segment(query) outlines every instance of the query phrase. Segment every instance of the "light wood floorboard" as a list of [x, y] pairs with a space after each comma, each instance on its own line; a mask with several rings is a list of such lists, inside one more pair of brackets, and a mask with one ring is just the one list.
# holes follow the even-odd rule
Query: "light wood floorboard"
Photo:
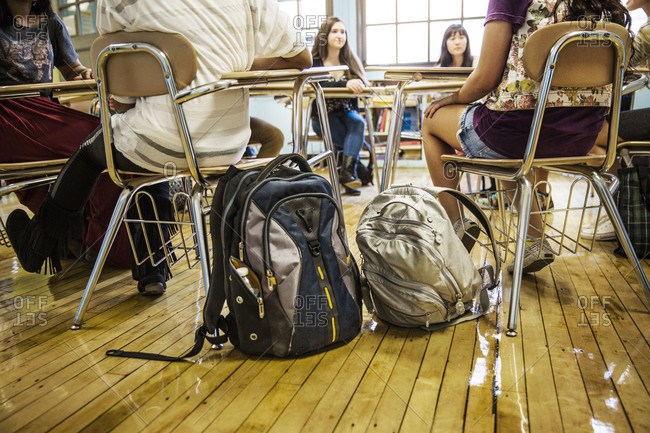
[[[69, 330], [91, 268], [88, 263], [67, 261], [65, 272], [54, 277], [24, 273], [10, 248], [0, 247], [0, 432], [61, 432], [170, 432], [216, 431], [221, 432], [532, 432], [650, 432], [650, 316], [647, 302], [627, 260], [614, 254], [615, 242], [597, 242], [592, 252], [562, 253], [549, 268], [523, 278], [517, 337], [505, 337], [512, 280], [504, 268], [500, 286], [490, 293], [490, 310], [478, 320], [434, 332], [390, 326], [365, 313], [362, 333], [349, 344], [324, 353], [297, 359], [278, 359], [247, 356], [227, 344], [220, 350], [205, 348], [195, 363], [170, 363], [106, 357], [106, 350], [119, 348], [178, 355], [193, 345], [193, 331], [201, 323], [204, 291], [198, 269], [175, 268], [166, 295], [156, 298], [139, 297], [129, 271], [106, 266], [88, 309], [82, 330]], [[377, 192], [371, 185], [358, 197], [343, 196], [347, 233], [352, 252], [359, 259], [355, 238], [356, 223], [366, 204]], [[398, 169], [396, 183], [429, 184], [426, 169]], [[571, 178], [551, 177], [556, 203], [566, 197]], [[0, 201], [0, 213], [4, 218], [17, 205], [14, 198]], [[472, 254], [477, 263], [485, 261], [486, 251], [476, 247]], [[644, 259], [641, 266], [650, 275], [650, 263]]]

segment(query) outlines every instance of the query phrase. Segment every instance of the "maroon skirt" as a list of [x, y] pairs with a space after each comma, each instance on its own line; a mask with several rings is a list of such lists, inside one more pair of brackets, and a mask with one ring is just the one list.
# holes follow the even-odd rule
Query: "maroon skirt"
[[[87, 137], [100, 123], [99, 118], [63, 106], [45, 97], [35, 97], [0, 101], [0, 162], [11, 163], [68, 158]], [[86, 206], [87, 230], [83, 242], [96, 253], [100, 247], [116, 202], [121, 190], [112, 182], [107, 174], [102, 174]], [[111, 264], [122, 267], [129, 267], [129, 241], [123, 225], [120, 229], [107, 259]], [[22, 191], [17, 194], [20, 202], [34, 212], [38, 209], [48, 190], [47, 186]]]

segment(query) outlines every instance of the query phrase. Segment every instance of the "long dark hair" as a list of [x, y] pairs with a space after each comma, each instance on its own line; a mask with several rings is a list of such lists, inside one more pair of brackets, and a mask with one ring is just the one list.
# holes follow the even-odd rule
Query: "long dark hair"
[[446, 29], [442, 39], [441, 54], [437, 64], [438, 66], [447, 67], [452, 66], [453, 62], [453, 57], [447, 47], [447, 41], [458, 32], [465, 37], [467, 41], [466, 51], [463, 54], [463, 61], [461, 66], [466, 67], [472, 66], [473, 62], [471, 54], [469, 38], [467, 31], [461, 24], [453, 24]]
[[[36, 15], [46, 15], [48, 18], [54, 15], [50, 0], [36, 0], [32, 5], [32, 12]], [[11, 25], [13, 22], [14, 17], [9, 8], [7, 4], [6, 0], [0, 0], [0, 26], [5, 27]]]
[[[342, 20], [336, 17], [329, 17], [320, 27], [318, 33], [315, 39], [314, 45], [312, 49], [312, 57], [324, 60], [328, 54], [328, 36], [334, 24], [340, 22], [344, 24]], [[346, 41], [339, 54], [339, 61], [344, 65], [348, 66], [351, 72], [362, 80], [367, 86], [368, 84], [364, 69], [360, 60], [356, 54], [351, 49], [347, 35], [347, 28], [346, 30]]]
[[619, 24], [625, 26], [629, 31], [631, 23], [631, 18], [629, 12], [625, 6], [623, 6], [620, 0], [558, 0], [555, 6], [554, 15], [557, 22], [557, 12], [558, 8], [561, 4], [565, 4], [568, 9], [568, 13], [564, 20], [567, 21], [607, 21]]

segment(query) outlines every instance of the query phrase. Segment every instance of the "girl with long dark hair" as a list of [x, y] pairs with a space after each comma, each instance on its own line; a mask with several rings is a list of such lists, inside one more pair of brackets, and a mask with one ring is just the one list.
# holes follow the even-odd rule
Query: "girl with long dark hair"
[[[345, 187], [346, 194], [359, 195], [361, 183], [356, 174], [356, 167], [360, 151], [363, 147], [365, 130], [365, 122], [359, 113], [357, 98], [331, 98], [326, 100], [329, 122], [334, 146], [343, 152], [342, 166], [339, 171], [339, 183]], [[330, 81], [320, 83], [322, 87], [346, 87], [356, 94], [360, 93], [367, 84], [364, 70], [358, 57], [351, 49], [347, 36], [345, 25], [339, 18], [330, 17], [321, 25], [312, 50], [313, 66], [348, 66], [349, 70], [344, 72], [333, 72]], [[322, 129], [318, 119], [315, 104], [312, 110], [312, 127], [317, 135], [322, 136]]]
[[471, 53], [469, 37], [465, 28], [459, 24], [451, 24], [445, 31], [442, 39], [441, 50], [441, 54], [436, 66], [447, 67], [471, 67], [473, 64], [473, 59]]

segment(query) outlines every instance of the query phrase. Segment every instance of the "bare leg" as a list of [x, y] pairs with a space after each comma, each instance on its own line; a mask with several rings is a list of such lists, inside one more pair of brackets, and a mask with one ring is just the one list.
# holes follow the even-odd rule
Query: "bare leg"
[[[453, 105], [440, 108], [432, 118], [423, 119], [422, 133], [426, 162], [432, 180], [435, 186], [457, 189], [458, 183], [458, 176], [446, 167], [441, 158], [445, 154], [454, 154], [456, 150], [462, 150], [456, 134], [459, 128], [458, 123], [466, 105]], [[453, 223], [460, 217], [459, 209], [456, 200], [452, 197], [444, 194], [438, 198]]]
[[[443, 154], [453, 154], [457, 150], [463, 150], [456, 134], [459, 128], [458, 123], [466, 106], [462, 105], [452, 105], [440, 108], [431, 119], [427, 118], [423, 119], [422, 135], [427, 165], [431, 178], [435, 186], [452, 188], [457, 189], [458, 183], [458, 178], [443, 162], [441, 158]], [[530, 215], [529, 234], [535, 237], [539, 237], [542, 229], [542, 221], [537, 200], [532, 200], [531, 212], [537, 212]], [[439, 199], [452, 222], [456, 221], [460, 216], [459, 208], [455, 199], [447, 195], [441, 195]], [[514, 188], [515, 182], [505, 182], [507, 190]], [[533, 176], [531, 172], [529, 179], [533, 182]]]
[[[607, 119], [603, 122], [603, 126], [596, 139], [595, 144], [589, 153], [592, 155], [605, 155], [607, 146], [608, 138], [609, 123], [608, 123]], [[612, 166], [607, 172], [616, 175], [618, 171], [621, 167], [619, 160], [617, 159]], [[618, 136], [618, 142], [624, 141]], [[600, 163], [591, 163], [591, 165], [600, 165]]]

